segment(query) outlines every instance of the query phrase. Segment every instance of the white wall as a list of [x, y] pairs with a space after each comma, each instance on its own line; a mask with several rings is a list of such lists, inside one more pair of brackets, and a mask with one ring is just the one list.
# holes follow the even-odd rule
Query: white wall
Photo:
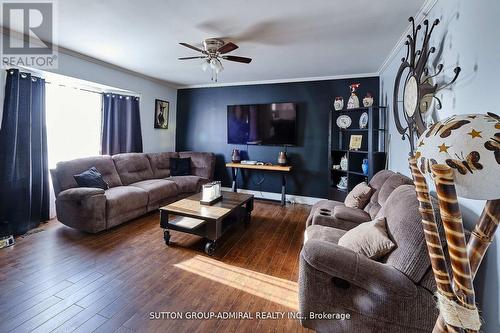
[[[175, 151], [176, 114], [176, 102], [177, 92], [176, 88], [169, 86], [158, 81], [151, 80], [108, 66], [98, 63], [89, 61], [82, 58], [59, 52], [59, 64], [58, 69], [49, 71], [56, 73], [113, 87], [131, 91], [141, 94], [140, 105], [143, 146], [144, 152]], [[155, 99], [162, 99], [170, 102], [169, 123], [169, 129], [154, 129], [154, 105]], [[5, 71], [1, 69], [0, 80], [0, 99], [3, 108], [3, 102], [5, 82]]]
[[[453, 68], [458, 65], [462, 68], [458, 81], [451, 89], [438, 94], [443, 104], [443, 109], [438, 112], [439, 120], [455, 114], [494, 112], [500, 114], [500, 80], [500, 1], [496, 0], [471, 1], [467, 0], [438, 0], [427, 17], [431, 21], [438, 17], [442, 22], [435, 28], [430, 45], [443, 52], [438, 56], [439, 61], [434, 63], [444, 63], [446, 78], [453, 77]], [[500, 332], [500, 300], [499, 283], [500, 251], [496, 240], [490, 248], [481, 270], [475, 282], [477, 294], [486, 324], [483, 326], [484, 332]], [[408, 141], [402, 141], [395, 127], [392, 115], [392, 99], [395, 76], [406, 50], [402, 48], [391, 60], [387, 67], [381, 73], [381, 98], [384, 104], [391, 106], [389, 123], [391, 138], [389, 156], [389, 168], [409, 175], [407, 160], [409, 149]], [[460, 198], [466, 226], [471, 229], [480, 214], [484, 205], [484, 201], [469, 200]], [[436, 58], [431, 56], [430, 63]]]

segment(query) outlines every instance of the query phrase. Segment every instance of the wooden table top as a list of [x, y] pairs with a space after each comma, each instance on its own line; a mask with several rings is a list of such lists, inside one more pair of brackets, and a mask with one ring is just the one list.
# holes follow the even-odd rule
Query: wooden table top
[[274, 171], [289, 172], [292, 170], [292, 166], [269, 165], [254, 165], [250, 164], [232, 163], [226, 163], [226, 167], [236, 168], [247, 169], [252, 169], [261, 170]]
[[217, 220], [223, 218], [236, 208], [244, 204], [248, 201], [253, 199], [253, 195], [249, 194], [232, 192], [226, 191], [222, 191], [223, 196], [222, 200], [212, 205], [200, 205], [201, 193], [195, 194], [189, 197], [180, 200], [160, 208], [160, 209], [172, 214], [176, 214], [177, 213], [186, 216], [203, 219]]

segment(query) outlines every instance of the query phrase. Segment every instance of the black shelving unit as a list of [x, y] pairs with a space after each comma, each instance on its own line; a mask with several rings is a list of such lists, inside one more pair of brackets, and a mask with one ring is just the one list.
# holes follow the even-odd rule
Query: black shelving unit
[[[330, 113], [329, 130], [329, 150], [328, 167], [330, 171], [328, 183], [330, 188], [329, 193], [329, 199], [339, 201], [343, 201], [350, 190], [359, 183], [363, 181], [369, 181], [375, 173], [385, 168], [386, 162], [387, 128], [387, 108], [382, 106], [373, 106], [353, 109], [344, 109], [339, 111], [333, 110]], [[360, 150], [349, 150], [350, 135], [362, 135], [362, 143]], [[345, 129], [341, 129], [336, 125], [337, 118], [342, 115], [347, 115], [351, 118], [352, 122], [349, 128]], [[344, 155], [348, 158], [348, 166], [347, 170], [343, 170], [333, 169], [333, 165], [339, 165], [341, 159]], [[366, 128], [359, 128], [359, 119], [365, 111], [368, 115], [368, 123]], [[339, 189], [337, 186], [342, 176], [347, 176], [347, 189]], [[364, 174], [361, 167], [363, 159], [367, 159], [369, 168], [368, 173]]]

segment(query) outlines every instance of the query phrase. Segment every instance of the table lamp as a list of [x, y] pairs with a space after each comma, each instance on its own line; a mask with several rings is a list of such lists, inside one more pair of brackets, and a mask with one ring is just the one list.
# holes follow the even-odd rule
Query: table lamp
[[[474, 277], [498, 227], [500, 212], [500, 117], [492, 113], [486, 114], [472, 114], [453, 116], [435, 123], [422, 133], [417, 141], [415, 155], [410, 157], [409, 162], [416, 189], [427, 246], [436, 283], [438, 304], [440, 315], [433, 332], [479, 332], [481, 323], [475, 301], [473, 282]], [[458, 203], [457, 196], [471, 199], [488, 200], [468, 242], [465, 240], [462, 217]], [[452, 271], [448, 272], [443, 249], [434, 216], [426, 179], [434, 182], [438, 198], [440, 214], [444, 227]]]

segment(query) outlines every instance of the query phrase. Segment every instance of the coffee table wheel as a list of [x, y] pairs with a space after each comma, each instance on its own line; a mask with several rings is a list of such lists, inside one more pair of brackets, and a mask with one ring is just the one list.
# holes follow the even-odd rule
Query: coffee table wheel
[[216, 246], [215, 242], [211, 241], [210, 241], [206, 243], [205, 248], [205, 253], [209, 255], [209, 256], [213, 256], [215, 252], [216, 248]]
[[164, 238], [166, 245], [170, 245], [170, 234], [168, 230], [165, 230], [164, 233]]

